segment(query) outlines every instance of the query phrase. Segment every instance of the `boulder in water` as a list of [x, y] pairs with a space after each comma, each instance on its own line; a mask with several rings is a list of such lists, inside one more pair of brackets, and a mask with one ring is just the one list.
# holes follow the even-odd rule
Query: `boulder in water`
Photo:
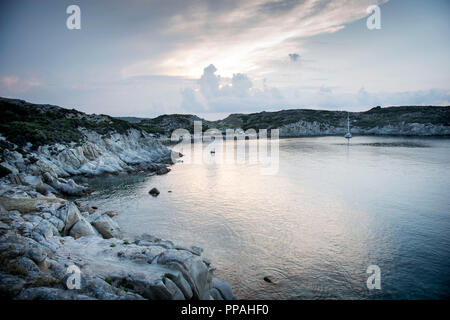
[[152, 188], [149, 192], [149, 194], [155, 197], [159, 195], [160, 193], [160, 191], [156, 188]]
[[102, 214], [104, 214], [112, 218], [113, 217], [119, 215], [119, 213], [115, 211], [107, 211]]
[[170, 169], [166, 167], [162, 167], [158, 169], [157, 168], [156, 174], [159, 175], [167, 174], [170, 170]]

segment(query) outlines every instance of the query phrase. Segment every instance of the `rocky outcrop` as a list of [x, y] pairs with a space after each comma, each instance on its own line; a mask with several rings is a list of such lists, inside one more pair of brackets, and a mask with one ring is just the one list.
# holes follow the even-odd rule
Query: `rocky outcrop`
[[73, 238], [77, 239], [84, 236], [94, 235], [98, 234], [93, 227], [86, 219], [82, 218], [71, 228], [70, 232], [70, 236], [75, 237]]
[[29, 147], [26, 156], [16, 151], [11, 151], [6, 148], [3, 152], [3, 161], [1, 165], [11, 171], [10, 179], [16, 184], [32, 185], [44, 193], [50, 192], [71, 195], [82, 195], [87, 191], [87, 187], [76, 183], [71, 177], [79, 175], [100, 175], [106, 173], [116, 173], [124, 171], [151, 170], [161, 174], [170, 172], [165, 163], [171, 163], [171, 151], [149, 134], [139, 130], [131, 129], [124, 134], [114, 133], [107, 135], [102, 135], [96, 132], [80, 129], [85, 138], [84, 142], [77, 144], [73, 143], [64, 145], [60, 144], [40, 146], [37, 150], [33, 151]]
[[[354, 134], [363, 135], [391, 135], [414, 136], [441, 136], [450, 135], [450, 126], [445, 125], [441, 125], [418, 123], [399, 123], [401, 124], [389, 125], [383, 125], [371, 127], [364, 127], [352, 126], [350, 131]], [[315, 121], [311, 122], [301, 120], [297, 122], [284, 125], [279, 128], [279, 137], [286, 137], [313, 136], [335, 135], [342, 136], [347, 132], [347, 127], [338, 127], [325, 123]]]
[[[0, 111], [6, 120], [1, 129], [0, 146], [0, 297], [19, 299], [213, 299], [213, 267], [201, 256], [202, 250], [196, 247], [188, 248], [146, 234], [136, 239], [122, 239], [123, 235], [114, 217], [116, 212], [101, 213], [90, 205], [61, 199], [63, 195], [78, 196], [88, 192], [88, 185], [75, 183], [75, 176], [87, 176], [149, 170], [160, 175], [170, 172], [166, 165], [173, 163], [171, 151], [140, 126], [133, 126], [104, 115], [87, 115], [80, 112], [47, 105], [34, 105], [21, 101], [0, 98]], [[17, 122], [28, 129], [26, 136], [17, 132]], [[79, 286], [74, 287], [74, 275], [79, 275]], [[180, 156], [177, 152], [173, 159]]]
[[104, 214], [92, 221], [92, 224], [99, 232], [105, 239], [113, 238], [113, 237], [117, 238], [121, 238], [122, 236], [120, 228], [118, 224], [107, 215]]
[[[106, 213], [96, 213], [81, 212], [73, 202], [55, 197], [42, 197], [31, 186], [13, 185], [4, 181], [0, 185], [0, 296], [17, 299], [214, 299], [235, 299], [227, 282], [213, 277], [213, 269], [208, 259], [202, 257], [202, 249], [197, 247], [188, 248], [145, 234], [133, 240], [121, 240], [119, 225]], [[79, 271], [79, 288], [71, 285], [74, 269]]]

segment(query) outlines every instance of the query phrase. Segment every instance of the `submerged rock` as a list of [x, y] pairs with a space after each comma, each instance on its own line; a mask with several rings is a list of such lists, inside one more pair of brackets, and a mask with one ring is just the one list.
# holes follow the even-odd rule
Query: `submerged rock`
[[79, 207], [80, 212], [88, 212], [90, 214], [94, 214], [97, 209], [94, 207], [90, 206], [87, 204], [81, 204], [77, 207]]
[[149, 192], [149, 194], [156, 197], [157, 196], [161, 193], [160, 192], [157, 188], [152, 188]]
[[170, 172], [170, 169], [166, 167], [162, 167], [158, 169], [157, 168], [156, 174], [159, 175], [168, 174], [166, 173]]
[[119, 215], [119, 213], [115, 211], [107, 211], [103, 213], [103, 214], [107, 215], [112, 218], [113, 217]]

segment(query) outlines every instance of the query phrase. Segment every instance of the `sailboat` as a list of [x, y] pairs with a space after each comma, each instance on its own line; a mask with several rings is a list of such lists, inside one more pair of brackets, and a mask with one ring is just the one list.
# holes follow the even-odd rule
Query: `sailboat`
[[347, 140], [349, 144], [351, 137], [352, 139], [352, 134], [350, 132], [349, 117], [349, 113], [347, 113], [347, 123], [348, 129], [347, 127], [347, 132], [344, 137], [347, 139]]

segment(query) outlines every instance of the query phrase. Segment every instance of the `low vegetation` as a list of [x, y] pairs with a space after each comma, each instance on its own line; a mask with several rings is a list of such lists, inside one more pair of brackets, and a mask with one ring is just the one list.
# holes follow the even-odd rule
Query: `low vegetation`
[[[45, 144], [81, 142], [84, 137], [80, 129], [84, 128], [105, 135], [114, 132], [123, 133], [132, 128], [156, 134], [165, 134], [169, 135], [176, 129], [182, 128], [194, 133], [194, 121], [201, 121], [203, 131], [213, 128], [221, 130], [228, 128], [255, 129], [272, 129], [300, 121], [314, 122], [335, 127], [346, 127], [347, 111], [336, 111], [301, 109], [284, 110], [273, 112], [263, 112], [247, 114], [232, 114], [223, 120], [213, 121], [207, 121], [194, 115], [178, 114], [164, 115], [151, 119], [127, 118], [118, 119], [105, 115], [89, 115], [74, 109], [66, 109], [50, 105], [41, 105], [28, 103], [22, 100], [0, 98], [0, 134], [7, 138], [9, 142], [0, 140], [0, 155], [4, 149], [11, 149], [26, 155], [22, 148], [30, 141], [34, 148]], [[412, 123], [423, 123], [450, 126], [450, 107], [420, 106], [388, 107], [382, 108], [378, 106], [364, 112], [350, 112], [351, 126], [364, 129]], [[9, 141], [20, 147], [14, 149]]]
[[[66, 109], [50, 105], [41, 105], [28, 103], [22, 100], [0, 98], [0, 117], [2, 121], [0, 124], [0, 133], [11, 142], [23, 147], [29, 142], [32, 143], [34, 148], [47, 144], [61, 143], [80, 142], [84, 137], [79, 129], [83, 128], [94, 131], [100, 134], [107, 134], [112, 132], [123, 133], [132, 128], [152, 132], [151, 128], [139, 126], [139, 125], [105, 115], [88, 115], [73, 109]], [[0, 149], [8, 148], [5, 141], [0, 141]]]
[[[171, 134], [172, 131], [179, 128], [185, 129], [192, 133], [194, 126], [194, 121], [202, 121], [202, 127], [203, 131], [212, 128], [216, 128], [222, 130], [229, 128], [233, 129], [240, 128], [246, 130], [251, 128], [256, 130], [261, 129], [272, 129], [279, 128], [285, 125], [301, 121], [311, 122], [315, 122], [336, 127], [346, 127], [347, 111], [341, 111], [318, 110], [302, 109], [291, 109], [272, 112], [263, 112], [247, 114], [232, 114], [223, 120], [213, 121], [207, 121], [196, 116], [180, 114], [164, 115], [151, 119], [144, 119], [139, 122], [135, 118], [132, 120], [142, 126], [159, 133]], [[450, 107], [422, 106], [388, 107], [382, 108], [378, 106], [364, 112], [350, 112], [351, 125], [359, 127], [363, 129], [369, 128], [382, 127], [388, 125], [395, 125], [413, 123], [420, 123], [450, 125]]]

